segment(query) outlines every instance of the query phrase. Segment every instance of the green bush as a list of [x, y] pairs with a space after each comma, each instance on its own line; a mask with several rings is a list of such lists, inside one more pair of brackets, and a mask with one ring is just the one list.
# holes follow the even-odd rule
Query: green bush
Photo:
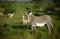
[[8, 3], [5, 5], [5, 9], [4, 14], [13, 13], [14, 11], [15, 13], [16, 7], [13, 2], [13, 5], [12, 3]]

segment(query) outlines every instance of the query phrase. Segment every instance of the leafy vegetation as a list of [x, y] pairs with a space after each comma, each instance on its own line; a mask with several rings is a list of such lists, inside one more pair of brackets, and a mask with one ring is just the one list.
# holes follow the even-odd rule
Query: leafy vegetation
[[[36, 8], [35, 9], [33, 5], [34, 3], [31, 2], [17, 2], [17, 3], [11, 3], [11, 4], [6, 5], [7, 7], [6, 7], [6, 12], [10, 12], [10, 10], [12, 10], [15, 11], [13, 18], [10, 19], [10, 18], [7, 18], [3, 16], [0, 16], [0, 39], [60, 39], [60, 32], [59, 31], [60, 30], [60, 19], [59, 18], [60, 16], [56, 15], [58, 11], [56, 12], [56, 14], [54, 13], [54, 14], [52, 14], [53, 12], [51, 14], [47, 14], [50, 15], [52, 17], [52, 22], [53, 22], [53, 29], [51, 29], [52, 30], [52, 33], [50, 35], [47, 28], [46, 28], [46, 26], [43, 27], [37, 27], [36, 31], [34, 33], [32, 33], [30, 27], [28, 27], [28, 25], [22, 25], [22, 15], [24, 15], [27, 7], [33, 10], [33, 14], [35, 14], [35, 10]], [[46, 14], [44, 11], [40, 11], [40, 9], [37, 9], [36, 11], [37, 11], [37, 13], [39, 13], [39, 16], [41, 14], [44, 15], [44, 13]], [[40, 8], [44, 6], [47, 8], [44, 3], [42, 3]], [[14, 6], [16, 7], [14, 8]], [[44, 10], [44, 8], [42, 8]], [[12, 6], [10, 7], [10, 6]], [[15, 9], [15, 8], [17, 8]], [[49, 4], [48, 4], [49, 5]], [[14, 9], [13, 8], [14, 8]], [[16, 10], [16, 11], [15, 10]], [[1, 24], [2, 24], [2, 25]]]

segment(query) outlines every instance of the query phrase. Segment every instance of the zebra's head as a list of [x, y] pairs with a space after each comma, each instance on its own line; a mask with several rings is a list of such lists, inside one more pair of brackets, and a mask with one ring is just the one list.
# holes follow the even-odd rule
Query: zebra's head
[[25, 16], [23, 17], [24, 19], [24, 21], [27, 21], [25, 22], [30, 23], [32, 12], [33, 11], [28, 11], [30, 12], [25, 12]]

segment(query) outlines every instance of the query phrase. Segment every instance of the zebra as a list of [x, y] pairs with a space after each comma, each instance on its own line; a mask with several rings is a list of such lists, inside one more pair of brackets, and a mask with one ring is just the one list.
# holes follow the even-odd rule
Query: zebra
[[30, 13], [25, 13], [26, 16], [23, 16], [23, 22], [29, 24], [27, 23], [31, 24], [31, 27], [32, 31], [36, 30], [36, 26], [44, 27], [42, 26], [47, 25], [49, 33], [50, 31], [51, 33], [51, 26], [53, 29], [52, 18], [48, 15], [36, 16], [32, 14], [32, 11], [28, 12]]

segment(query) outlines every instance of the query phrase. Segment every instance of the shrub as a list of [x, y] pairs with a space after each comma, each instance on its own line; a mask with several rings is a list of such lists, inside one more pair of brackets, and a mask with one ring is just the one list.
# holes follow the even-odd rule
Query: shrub
[[17, 7], [13, 5], [15, 4], [9, 3], [5, 5], [5, 9], [4, 14], [12, 13], [15, 12], [16, 8]]

